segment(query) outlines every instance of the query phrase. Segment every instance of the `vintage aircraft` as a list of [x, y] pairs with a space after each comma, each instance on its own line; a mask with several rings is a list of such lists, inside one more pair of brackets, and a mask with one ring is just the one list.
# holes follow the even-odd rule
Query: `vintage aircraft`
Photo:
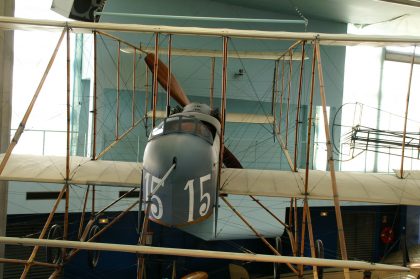
[[[216, 118], [210, 115], [210, 108], [205, 105], [192, 103], [186, 106], [181, 113], [174, 114], [167, 118], [152, 131], [145, 149], [143, 165], [144, 200], [148, 201], [149, 197], [153, 203], [150, 217], [156, 222], [171, 226], [177, 226], [199, 221], [206, 218], [212, 214], [215, 205], [217, 184], [219, 149], [220, 125]], [[168, 176], [164, 176], [166, 171], [174, 166], [173, 170]], [[159, 184], [163, 185], [158, 190], [154, 187]], [[163, 177], [167, 178], [162, 182]]]
[[[200, 222], [211, 215], [217, 203], [220, 149], [221, 126], [218, 112], [213, 111], [206, 104], [191, 103], [173, 75], [171, 74], [170, 82], [168, 86], [168, 67], [159, 59], [157, 76], [158, 82], [165, 88], [169, 88], [169, 93], [183, 108], [182, 112], [173, 114], [163, 120], [151, 133], [145, 149], [143, 161], [143, 184], [145, 189], [144, 196], [145, 200], [151, 199], [155, 201], [152, 206], [150, 216], [154, 221], [171, 226], [176, 226]], [[226, 167], [241, 168], [241, 164], [231, 152], [225, 147], [223, 161]], [[172, 165], [176, 165], [171, 175], [162, 184], [161, 190], [155, 189], [154, 184], [159, 184], [167, 171]], [[145, 58], [145, 62], [153, 73], [155, 56], [149, 53]], [[163, 207], [168, 207], [164, 212]], [[150, 193], [154, 194], [149, 197]]]
[[[304, 198], [331, 200], [339, 196], [341, 200], [393, 204], [419, 205], [418, 171], [405, 172], [404, 179], [389, 174], [347, 173], [339, 173], [332, 178], [324, 171], [307, 170], [311, 179], [307, 182], [305, 171], [299, 170], [295, 172], [285, 171], [241, 169], [239, 162], [226, 148], [222, 150], [224, 167], [219, 170], [220, 158], [220, 122], [211, 112], [208, 106], [201, 104], [189, 103], [188, 98], [176, 88], [176, 81], [173, 77], [169, 86], [171, 95], [184, 107], [183, 111], [168, 116], [151, 132], [145, 152], [143, 163], [107, 161], [73, 156], [69, 158], [49, 156], [4, 155], [0, 157], [5, 166], [0, 173], [0, 180], [49, 182], [54, 183], [90, 185], [107, 185], [139, 187], [143, 184], [144, 191], [143, 200], [150, 204], [149, 219], [170, 226], [183, 226], [199, 222], [211, 216], [215, 209], [220, 194]], [[209, 251], [189, 251], [181, 249], [153, 249], [157, 247], [95, 245], [85, 242], [79, 242], [43, 240], [29, 240], [0, 237], [0, 243], [70, 247], [80, 249], [97, 249], [143, 253], [251, 260], [256, 261], [268, 261], [310, 265], [333, 266], [371, 270], [380, 269], [384, 270], [407, 271], [407, 268], [349, 261], [323, 261], [319, 259], [272, 257], [261, 257], [261, 255], [246, 255], [226, 254]], [[45, 25], [67, 28], [89, 28], [85, 23], [50, 23], [43, 21]], [[4, 25], [40, 25], [35, 22], [6, 18], [0, 18]], [[165, 89], [165, 67], [159, 63], [157, 75], [160, 83]], [[103, 25], [99, 23], [93, 25], [95, 29], [114, 30], [123, 26], [111, 25]], [[338, 187], [338, 195], [332, 195], [330, 184], [336, 179]], [[148, 54], [146, 63], [150, 66], [154, 56]], [[323, 36], [317, 35], [308, 38], [318, 40]], [[334, 36], [327, 37], [327, 42], [333, 41]], [[351, 38], [352, 41], [362, 41], [362, 38]], [[283, 35], [273, 33], [271, 38]], [[340, 41], [341, 37], [334, 41]]]

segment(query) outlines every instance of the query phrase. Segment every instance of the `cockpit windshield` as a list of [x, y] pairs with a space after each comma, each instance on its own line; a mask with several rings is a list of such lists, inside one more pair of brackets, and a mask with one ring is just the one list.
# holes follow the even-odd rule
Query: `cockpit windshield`
[[159, 136], [174, 133], [187, 133], [195, 135], [200, 137], [207, 141], [211, 144], [213, 144], [214, 135], [215, 133], [210, 130], [210, 125], [203, 122], [193, 117], [182, 115], [167, 118], [154, 129], [153, 130], [149, 137], [149, 141]]

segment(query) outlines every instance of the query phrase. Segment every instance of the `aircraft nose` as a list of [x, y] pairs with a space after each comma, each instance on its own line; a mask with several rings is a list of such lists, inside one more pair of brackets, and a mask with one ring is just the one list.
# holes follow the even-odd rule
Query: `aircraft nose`
[[212, 170], [215, 164], [215, 160], [211, 144], [196, 136], [188, 134], [172, 134], [157, 138], [149, 142], [146, 147], [143, 160], [143, 165], [145, 170], [155, 176], [161, 178], [176, 160], [176, 168], [171, 175], [171, 177], [179, 177], [192, 178]]
[[[150, 140], [145, 149], [143, 167], [143, 176], [144, 198], [152, 203], [149, 217], [156, 222], [170, 226], [179, 226], [194, 222], [206, 218], [212, 214], [216, 195], [217, 161], [218, 157], [209, 143], [199, 137], [189, 134], [169, 134]], [[174, 161], [176, 162], [176, 167], [170, 174], [163, 183], [160, 188], [156, 188], [164, 176], [171, 167]]]

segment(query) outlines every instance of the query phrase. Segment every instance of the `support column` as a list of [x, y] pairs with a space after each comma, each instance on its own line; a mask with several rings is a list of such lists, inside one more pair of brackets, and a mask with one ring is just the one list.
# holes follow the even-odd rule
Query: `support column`
[[[0, 61], [0, 153], [4, 153], [9, 144], [10, 138], [11, 115], [12, 99], [12, 88], [13, 66], [13, 57], [14, 35], [13, 31], [0, 31], [0, 57], [3, 57]], [[8, 182], [0, 182], [0, 236], [6, 236], [7, 209], [8, 191]], [[14, 16], [14, 0], [5, 0], [0, 2], [0, 16]], [[4, 258], [5, 254], [5, 246], [0, 243], [0, 258]], [[3, 277], [4, 264], [0, 263], [0, 279], [4, 278]]]

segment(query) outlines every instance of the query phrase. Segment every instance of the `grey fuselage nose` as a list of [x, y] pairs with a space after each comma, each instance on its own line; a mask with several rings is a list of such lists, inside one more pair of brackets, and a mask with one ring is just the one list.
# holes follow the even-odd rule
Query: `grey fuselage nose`
[[[215, 201], [218, 166], [218, 152], [215, 151], [214, 140], [215, 135], [211, 133], [200, 120], [180, 117], [176, 119], [170, 119], [159, 125], [152, 133], [144, 152], [143, 171], [144, 200], [149, 200], [151, 204], [149, 218], [156, 222], [170, 226], [178, 226], [199, 221], [208, 217], [212, 214]], [[150, 195], [160, 180], [170, 168], [175, 160], [176, 167], [167, 178], [161, 188], [158, 189], [154, 195]]]

